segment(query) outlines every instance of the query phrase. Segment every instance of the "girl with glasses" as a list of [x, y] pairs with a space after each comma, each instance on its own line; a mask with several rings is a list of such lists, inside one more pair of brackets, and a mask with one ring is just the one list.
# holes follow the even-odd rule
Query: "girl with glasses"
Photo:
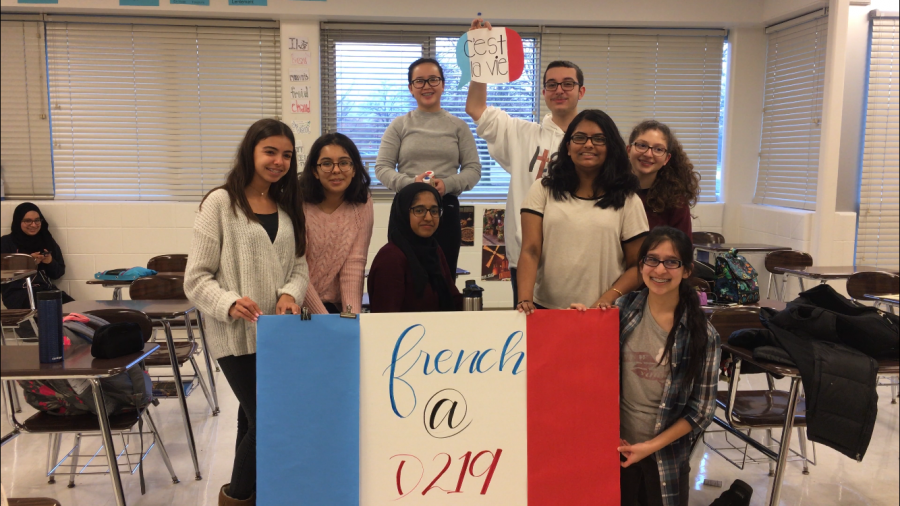
[[620, 314], [620, 426], [622, 470], [620, 476], [621, 505], [672, 506], [688, 505], [690, 455], [694, 442], [711, 422], [715, 411], [720, 355], [720, 338], [701, 310], [698, 297], [688, 282], [692, 267], [692, 241], [681, 231], [671, 227], [661, 226], [653, 229], [645, 239], [639, 253], [641, 258], [640, 277], [645, 286], [642, 290], [629, 293], [616, 301]]
[[308, 307], [314, 314], [339, 313], [349, 306], [354, 313], [361, 313], [364, 274], [373, 227], [373, 204], [369, 189], [371, 179], [364, 167], [358, 149], [351, 139], [341, 133], [331, 133], [322, 136], [313, 144], [300, 177], [299, 184], [306, 226], [307, 254], [310, 282], [302, 307]]
[[[12, 214], [11, 233], [0, 237], [0, 253], [20, 253], [32, 256], [35, 260], [38, 273], [31, 278], [33, 293], [49, 290], [57, 290], [52, 281], [60, 278], [65, 274], [66, 268], [61, 249], [49, 231], [49, 225], [36, 204], [26, 202], [17, 206]], [[26, 280], [22, 280], [2, 285], [2, 301], [8, 309], [30, 309]], [[63, 291], [63, 304], [75, 300]], [[23, 337], [33, 337], [27, 327], [22, 329]]]
[[632, 169], [639, 180], [641, 189], [638, 194], [644, 204], [650, 228], [662, 225], [674, 227], [691, 237], [692, 227], [690, 208], [696, 204], [699, 193], [700, 177], [675, 135], [667, 125], [653, 120], [649, 120], [636, 125], [629, 138], [628, 153]]
[[423, 182], [427, 171], [435, 173], [431, 182], [439, 193], [444, 211], [442, 224], [435, 234], [435, 238], [446, 256], [451, 272], [456, 272], [462, 233], [459, 216], [459, 194], [473, 188], [481, 178], [481, 166], [473, 134], [464, 121], [441, 108], [441, 97], [444, 90], [444, 72], [437, 60], [430, 58], [421, 58], [410, 64], [408, 72], [409, 90], [417, 104], [416, 109], [394, 119], [383, 134], [376, 162], [375, 175], [384, 185], [397, 192], [413, 182]]
[[377, 254], [372, 263], [368, 279], [368, 293], [370, 297], [371, 312], [403, 312], [456, 311], [462, 309], [462, 298], [457, 288], [443, 252], [434, 236], [445, 216], [439, 192], [432, 186], [425, 183], [415, 182], [401, 189], [395, 196], [391, 208], [388, 229], [388, 242]]
[[294, 134], [287, 125], [275, 119], [262, 119], [251, 125], [238, 149], [234, 164], [223, 185], [210, 191], [204, 198], [195, 219], [193, 237], [185, 271], [184, 290], [189, 300], [207, 316], [209, 351], [218, 362], [239, 403], [236, 451], [230, 483], [220, 487], [218, 505], [255, 505], [256, 473], [256, 324], [259, 315], [298, 314], [307, 289], [308, 273], [303, 209], [297, 185], [298, 178]]
[[597, 110], [584, 110], [574, 118], [563, 137], [556, 158], [551, 162], [548, 175], [533, 184], [520, 210], [523, 235], [522, 250], [518, 264], [518, 310], [530, 314], [536, 308], [562, 309], [576, 303], [599, 307], [610, 307], [619, 296], [637, 288], [640, 284], [637, 275], [638, 251], [648, 230], [647, 219], [637, 194], [638, 186], [637, 178], [631, 172], [624, 143], [613, 120], [604, 112]]

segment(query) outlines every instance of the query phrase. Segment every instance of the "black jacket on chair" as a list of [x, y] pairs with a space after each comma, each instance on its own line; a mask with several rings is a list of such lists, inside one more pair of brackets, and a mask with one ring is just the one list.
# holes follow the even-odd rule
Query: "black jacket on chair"
[[877, 413], [877, 378], [878, 364], [875, 359], [897, 359], [900, 354], [900, 336], [897, 316], [884, 313], [871, 307], [857, 306], [836, 292], [829, 285], [821, 285], [804, 292], [781, 312], [763, 308], [759, 314], [762, 322], [772, 333], [777, 344], [786, 350], [799, 370], [806, 394], [808, 436], [810, 440], [822, 443], [858, 461], [862, 460], [871, 438]]

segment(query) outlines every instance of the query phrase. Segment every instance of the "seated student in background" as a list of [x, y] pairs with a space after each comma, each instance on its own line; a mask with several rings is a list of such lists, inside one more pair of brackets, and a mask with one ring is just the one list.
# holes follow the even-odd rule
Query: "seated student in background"
[[432, 183], [441, 196], [443, 212], [441, 223], [434, 236], [446, 256], [451, 271], [455, 275], [461, 242], [461, 231], [458, 196], [463, 192], [472, 189], [481, 179], [481, 166], [473, 134], [464, 121], [441, 108], [441, 98], [444, 88], [444, 72], [439, 63], [433, 58], [420, 58], [410, 65], [408, 71], [408, 87], [417, 104], [416, 109], [394, 119], [383, 134], [376, 162], [375, 175], [384, 185], [396, 192], [414, 182], [422, 182], [426, 171], [434, 172]]
[[312, 147], [300, 177], [299, 184], [306, 224], [307, 257], [310, 281], [302, 307], [307, 307], [314, 314], [338, 313], [350, 306], [353, 313], [361, 313], [365, 266], [373, 228], [373, 204], [369, 189], [371, 180], [362, 162], [358, 149], [351, 139], [341, 133], [329, 133], [316, 140]]
[[[51, 282], [65, 275], [65, 264], [60, 247], [50, 233], [49, 225], [36, 205], [28, 201], [17, 206], [13, 214], [10, 234], [0, 237], [0, 253], [19, 253], [33, 256], [37, 265], [37, 274], [32, 277], [32, 288], [35, 295], [39, 292], [59, 289]], [[4, 284], [2, 290], [2, 301], [8, 309], [30, 309], [30, 304], [27, 291], [26, 279]], [[63, 292], [63, 304], [75, 299]]]
[[[640, 276], [646, 286], [641, 290], [627, 294], [616, 301], [620, 318], [621, 381], [620, 386], [620, 428], [622, 469], [620, 475], [621, 505], [686, 506], [691, 485], [689, 460], [694, 441], [711, 422], [715, 411], [720, 357], [720, 338], [701, 310], [698, 297], [687, 281], [692, 269], [692, 241], [682, 231], [663, 226], [653, 229], [645, 239], [639, 253], [641, 259]], [[572, 305], [575, 309], [586, 310], [584, 305]]]
[[275, 119], [262, 119], [251, 125], [239, 146], [235, 161], [223, 185], [211, 190], [202, 200], [194, 225], [193, 236], [184, 278], [184, 290], [189, 300], [206, 315], [209, 349], [239, 402], [236, 450], [230, 481], [219, 490], [218, 505], [255, 505], [256, 475], [256, 413], [257, 399], [256, 376], [257, 320], [260, 315], [298, 314], [308, 286], [308, 268], [305, 253], [305, 229], [302, 203], [299, 194], [294, 134], [287, 125]]
[[696, 204], [699, 193], [700, 177], [675, 135], [668, 126], [657, 121], [648, 120], [636, 125], [629, 138], [628, 153], [632, 168], [640, 183], [639, 195], [644, 205], [650, 228], [662, 225], [674, 227], [684, 232], [690, 238], [692, 234], [692, 226], [690, 208]]
[[370, 298], [371, 312], [416, 312], [461, 310], [462, 300], [442, 250], [433, 236], [442, 218], [441, 196], [435, 188], [427, 184], [416, 182], [405, 187], [396, 194], [391, 207], [388, 229], [388, 242], [377, 254], [372, 263], [368, 279], [368, 293]]
[[588, 304], [592, 307], [612, 304], [618, 297], [637, 288], [641, 282], [636, 269], [641, 241], [649, 229], [641, 200], [637, 197], [638, 182], [629, 165], [625, 145], [613, 120], [604, 112], [597, 110], [584, 110], [572, 120], [559, 147], [557, 158], [551, 163], [548, 175], [533, 184], [522, 205], [521, 218], [523, 235], [522, 250], [518, 265], [518, 311], [530, 314], [536, 308], [563, 309], [574, 303]]

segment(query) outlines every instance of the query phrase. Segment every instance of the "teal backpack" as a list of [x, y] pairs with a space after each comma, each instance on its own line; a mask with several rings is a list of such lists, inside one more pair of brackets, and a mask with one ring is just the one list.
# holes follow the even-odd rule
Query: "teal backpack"
[[750, 304], [760, 301], [757, 270], [742, 256], [738, 255], [736, 249], [731, 249], [729, 252], [716, 258], [716, 279], [713, 286], [717, 302], [729, 302], [741, 304]]

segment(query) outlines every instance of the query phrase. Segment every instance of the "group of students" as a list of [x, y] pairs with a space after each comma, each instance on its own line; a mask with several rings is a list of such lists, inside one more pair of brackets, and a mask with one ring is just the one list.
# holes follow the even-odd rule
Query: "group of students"
[[[621, 391], [621, 504], [687, 505], [690, 451], [696, 438], [712, 419], [716, 397], [719, 337], [701, 311], [697, 295], [687, 282], [692, 270], [690, 207], [696, 203], [700, 179], [672, 131], [662, 123], [647, 120], [634, 128], [626, 144], [612, 118], [600, 110], [578, 111], [578, 102], [586, 93], [582, 71], [570, 61], [553, 61], [544, 70], [542, 93], [549, 112], [540, 124], [513, 118], [501, 109], [487, 106], [487, 85], [471, 81], [466, 106], [492, 156], [511, 176], [505, 224], [515, 308], [528, 315], [539, 309], [620, 309]], [[231, 481], [219, 491], [219, 505], [254, 504], [256, 481], [256, 320], [262, 314], [298, 314], [304, 306], [314, 313], [361, 312], [368, 249], [374, 222], [369, 176], [353, 141], [341, 133], [324, 134], [313, 144], [303, 168], [298, 167], [292, 130], [279, 120], [263, 119], [248, 128], [224, 184], [205, 195], [196, 218], [184, 281], [185, 294], [208, 318], [207, 344], [239, 402], [237, 443]], [[463, 121], [440, 108], [445, 76], [437, 60], [420, 58], [409, 67], [409, 88], [418, 108], [394, 120], [384, 134], [374, 171], [381, 182], [396, 192], [390, 211], [387, 243], [373, 259], [367, 283], [371, 312], [449, 311], [462, 309], [454, 274], [460, 246], [459, 194], [477, 185], [481, 169], [473, 135]], [[35, 255], [48, 272], [63, 261], [59, 249], [44, 253], [49, 233], [31, 208], [15, 212], [12, 239], [3, 238], [3, 248]], [[490, 22], [474, 19], [470, 29], [490, 28]]]

